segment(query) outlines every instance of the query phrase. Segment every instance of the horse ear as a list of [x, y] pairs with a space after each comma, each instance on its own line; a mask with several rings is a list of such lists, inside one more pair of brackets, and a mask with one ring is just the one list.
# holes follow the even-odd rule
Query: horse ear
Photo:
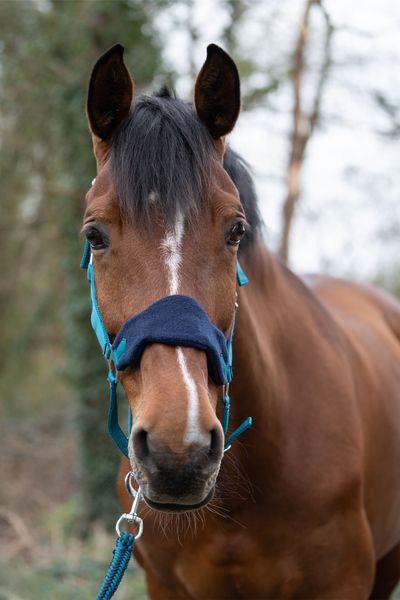
[[194, 96], [195, 108], [198, 115], [209, 131], [215, 141], [231, 132], [238, 117], [240, 109], [240, 83], [238, 71], [234, 62], [227, 53], [215, 44], [210, 44], [207, 48], [207, 58], [196, 80]]
[[105, 142], [109, 140], [117, 126], [121, 123], [128, 114], [132, 103], [134, 86], [129, 72], [123, 61], [124, 46], [117, 44], [100, 57], [94, 67], [90, 79], [87, 102], [87, 113], [91, 132]]

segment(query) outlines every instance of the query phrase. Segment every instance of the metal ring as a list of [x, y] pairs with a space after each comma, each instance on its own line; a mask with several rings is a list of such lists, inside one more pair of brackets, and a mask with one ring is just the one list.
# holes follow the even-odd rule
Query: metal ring
[[129, 471], [126, 475], [124, 481], [126, 490], [131, 497], [135, 499], [138, 493], [138, 491], [134, 489], [132, 485], [131, 484], [131, 480], [133, 476], [133, 472]]
[[142, 535], [143, 531], [143, 520], [135, 514], [134, 515], [127, 513], [123, 513], [120, 517], [117, 522], [115, 527], [118, 537], [121, 537], [120, 525], [123, 521], [127, 521], [129, 523], [135, 523], [138, 527], [138, 531], [135, 536], [135, 540], [139, 540]]

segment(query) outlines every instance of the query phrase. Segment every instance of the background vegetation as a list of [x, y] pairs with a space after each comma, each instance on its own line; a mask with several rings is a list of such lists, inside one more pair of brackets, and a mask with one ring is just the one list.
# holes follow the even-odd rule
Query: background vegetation
[[[323, 225], [315, 216], [310, 171], [318, 171], [320, 163], [313, 150], [324, 134], [332, 139], [333, 124], [353, 132], [355, 122], [329, 110], [333, 90], [345, 87], [359, 108], [364, 100], [371, 117], [367, 128], [390, 158], [399, 149], [400, 101], [384, 78], [373, 77], [379, 64], [398, 69], [398, 58], [391, 52], [363, 49], [367, 29], [332, 18], [332, 3], [315, 0], [290, 1], [216, 0], [212, 3], [193, 0], [0, 0], [0, 161], [1, 183], [0, 241], [2, 272], [0, 284], [0, 327], [3, 351], [0, 367], [0, 462], [2, 477], [0, 489], [0, 599], [93, 598], [113, 544], [110, 530], [118, 513], [114, 484], [119, 455], [105, 433], [107, 395], [105, 366], [88, 323], [88, 292], [84, 275], [78, 268], [83, 243], [79, 235], [84, 195], [96, 173], [83, 109], [90, 70], [98, 56], [116, 42], [122, 43], [138, 89], [147, 92], [166, 80], [188, 96], [207, 43], [217, 40], [236, 58], [243, 81], [243, 117], [234, 141], [255, 159], [258, 188], [270, 201], [262, 205], [272, 246], [289, 260], [294, 223], [317, 224], [315, 236], [322, 237]], [[374, 237], [381, 246], [396, 239], [400, 221], [393, 163], [387, 159], [374, 181], [379, 181], [379, 211], [384, 219]], [[356, 234], [362, 235], [368, 206], [378, 193], [368, 177], [372, 164], [354, 164], [338, 176], [358, 197], [356, 209], [364, 215]], [[397, 263], [394, 259], [369, 271], [368, 276], [398, 290]], [[145, 598], [143, 578], [133, 567], [119, 598]], [[279, 166], [267, 152], [272, 138], [282, 156]], [[342, 207], [335, 197], [329, 214], [337, 216]], [[271, 235], [271, 208], [279, 217]], [[341, 42], [349, 34], [356, 41], [350, 46]], [[394, 28], [400, 24], [400, 11], [393, 21]], [[240, 126], [252, 134], [247, 139]], [[357, 276], [355, 269], [342, 269]]]

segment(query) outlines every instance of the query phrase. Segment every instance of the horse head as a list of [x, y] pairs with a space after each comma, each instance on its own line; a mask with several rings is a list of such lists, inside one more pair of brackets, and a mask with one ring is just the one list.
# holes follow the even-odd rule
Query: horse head
[[[114, 348], [124, 341], [122, 356], [117, 366], [119, 379], [124, 387], [133, 416], [133, 426], [129, 438], [128, 449], [132, 470], [147, 503], [158, 510], [188, 510], [202, 506], [211, 499], [224, 451], [224, 432], [218, 415], [223, 386], [229, 379], [218, 359], [231, 331], [236, 301], [236, 276], [238, 247], [247, 227], [245, 216], [238, 192], [223, 165], [225, 137], [234, 127], [240, 108], [240, 89], [238, 72], [234, 63], [224, 51], [214, 45], [208, 47], [207, 58], [196, 80], [193, 105], [179, 100], [164, 87], [158, 94], [135, 97], [133, 80], [123, 60], [123, 47], [116, 45], [100, 58], [93, 69], [89, 85], [87, 112], [97, 166], [97, 175], [86, 197], [83, 232], [89, 242], [96, 279], [95, 292], [102, 321]], [[139, 345], [130, 341], [130, 331], [147, 330]]]

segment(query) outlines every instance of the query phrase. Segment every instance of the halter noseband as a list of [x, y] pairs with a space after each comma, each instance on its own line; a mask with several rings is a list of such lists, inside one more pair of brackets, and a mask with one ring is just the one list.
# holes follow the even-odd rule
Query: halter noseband
[[[150, 305], [143, 311], [127, 320], [121, 327], [112, 345], [103, 322], [96, 298], [94, 267], [89, 242], [86, 241], [80, 267], [87, 270], [91, 299], [91, 324], [109, 366], [107, 378], [110, 390], [108, 418], [108, 431], [121, 452], [128, 457], [128, 440], [132, 425], [132, 414], [129, 407], [128, 438], [119, 425], [116, 388], [118, 381], [115, 369], [122, 371], [132, 364], [138, 364], [146, 345], [152, 343], [161, 343], [173, 346], [184, 346], [196, 348], [206, 352], [209, 375], [217, 385], [223, 386], [222, 415], [221, 421], [225, 438], [225, 451], [229, 448], [232, 441], [253, 424], [250, 416], [230, 435], [226, 438], [229, 422], [230, 401], [228, 391], [232, 376], [232, 344], [237, 307], [236, 303], [228, 338], [211, 322], [207, 314], [198, 302], [189, 296], [179, 295], [166, 296]], [[238, 286], [246, 285], [248, 280], [238, 261], [236, 275]]]

